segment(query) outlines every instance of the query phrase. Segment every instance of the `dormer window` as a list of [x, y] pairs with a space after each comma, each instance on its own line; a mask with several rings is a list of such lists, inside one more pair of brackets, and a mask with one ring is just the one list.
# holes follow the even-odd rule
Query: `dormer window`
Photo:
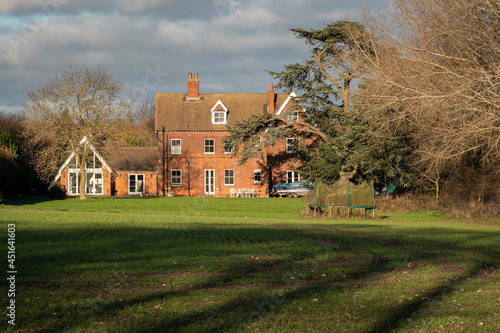
[[296, 110], [291, 110], [293, 111], [289, 111], [287, 116], [287, 120], [292, 121], [298, 122], [299, 120], [299, 112]]
[[225, 124], [226, 122], [226, 112], [220, 111], [216, 111], [212, 113], [213, 117], [213, 121], [212, 119], [213, 124]]
[[212, 109], [211, 111], [212, 115], [211, 120], [212, 118], [212, 124], [217, 125], [223, 125], [227, 123], [227, 118], [228, 110], [222, 102], [223, 101], [219, 100], [218, 101]]

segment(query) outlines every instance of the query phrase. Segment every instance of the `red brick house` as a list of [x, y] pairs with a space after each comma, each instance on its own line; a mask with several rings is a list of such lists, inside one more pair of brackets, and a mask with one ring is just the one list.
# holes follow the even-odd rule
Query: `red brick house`
[[271, 83], [268, 93], [200, 94], [198, 73], [194, 78], [189, 74], [187, 94], [157, 94], [155, 126], [159, 141], [158, 152], [159, 157], [158, 168], [159, 195], [198, 196], [231, 196], [243, 193], [261, 196], [267, 196], [275, 183], [300, 181], [299, 170], [301, 166], [295, 159], [295, 152], [292, 147], [295, 139], [290, 137], [267, 150], [262, 158], [250, 160], [239, 166], [238, 159], [232, 152], [224, 150], [223, 139], [229, 134], [226, 128], [253, 115], [266, 114], [280, 114], [290, 111], [289, 116], [299, 119], [303, 111], [294, 111], [293, 94], [276, 94]]
[[[137, 195], [154, 196], [172, 195], [181, 196], [268, 196], [274, 184], [299, 181], [301, 164], [295, 160], [296, 155], [293, 149], [296, 138], [288, 138], [265, 150], [263, 157], [252, 159], [239, 166], [239, 158], [231, 151], [224, 150], [223, 140], [229, 133], [226, 126], [259, 114], [285, 114], [293, 119], [300, 120], [303, 110], [295, 110], [294, 101], [295, 94], [275, 93], [271, 83], [267, 93], [200, 94], [198, 74], [189, 74], [187, 94], [157, 94], [155, 126], [158, 140], [158, 147], [101, 147], [97, 149], [84, 138], [80, 143], [93, 151], [92, 161], [86, 164], [86, 194], [97, 196], [133, 196]], [[76, 156], [73, 152], [61, 167], [49, 190], [57, 183], [64, 188], [67, 195], [72, 196], [79, 195], [79, 172], [76, 161]]]
[[[86, 194], [90, 196], [109, 196], [113, 195], [122, 196], [158, 196], [158, 164], [157, 147], [116, 147], [110, 146], [97, 148], [88, 142], [86, 137], [81, 140], [79, 147], [92, 150], [91, 158], [86, 163]], [[68, 196], [78, 196], [80, 189], [79, 183], [80, 178], [76, 155], [73, 151], [62, 165], [50, 186], [49, 190], [57, 184], [63, 189]]]

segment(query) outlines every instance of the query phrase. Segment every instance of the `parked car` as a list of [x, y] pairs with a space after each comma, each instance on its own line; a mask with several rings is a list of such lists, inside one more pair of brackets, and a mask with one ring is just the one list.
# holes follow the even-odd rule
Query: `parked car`
[[308, 195], [311, 189], [310, 189], [305, 182], [296, 182], [292, 183], [281, 183], [274, 185], [270, 195], [275, 196], [285, 196], [294, 198], [303, 196]]

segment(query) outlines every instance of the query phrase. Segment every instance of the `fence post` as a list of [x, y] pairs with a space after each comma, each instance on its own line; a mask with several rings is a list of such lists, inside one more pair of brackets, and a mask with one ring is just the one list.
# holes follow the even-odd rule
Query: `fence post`
[[375, 218], [375, 208], [376, 210], [375, 203], [375, 199], [374, 186], [374, 182], [372, 179], [372, 189], [373, 205], [373, 209], [372, 207], [373, 213], [373, 218]]
[[348, 185], [348, 206], [350, 209], [350, 189], [349, 182], [347, 183]]

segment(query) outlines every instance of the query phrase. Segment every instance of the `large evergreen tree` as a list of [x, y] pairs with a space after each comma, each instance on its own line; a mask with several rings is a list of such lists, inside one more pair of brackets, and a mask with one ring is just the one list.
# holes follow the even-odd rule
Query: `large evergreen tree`
[[[230, 128], [231, 134], [226, 140], [226, 146], [241, 146], [240, 152], [241, 162], [263, 153], [261, 149], [275, 144], [278, 140], [292, 136], [316, 139], [318, 150], [308, 151], [304, 148], [298, 147], [298, 157], [306, 163], [302, 173], [311, 181], [320, 180], [330, 183], [338, 178], [341, 165], [348, 170], [354, 170], [365, 179], [389, 174], [393, 178], [401, 178], [406, 176], [404, 138], [381, 144], [375, 141], [370, 130], [370, 123], [364, 120], [363, 111], [353, 106], [352, 95], [353, 87], [363, 75], [363, 62], [373, 51], [374, 41], [363, 25], [355, 22], [338, 21], [313, 30], [292, 29], [296, 37], [304, 40], [311, 48], [311, 58], [301, 63], [285, 65], [283, 71], [269, 73], [279, 81], [276, 87], [288, 92], [295, 91], [299, 94], [295, 101], [298, 107], [307, 111], [304, 121], [297, 122], [289, 119], [288, 114], [254, 116]], [[264, 139], [262, 147], [257, 144], [261, 135]]]

